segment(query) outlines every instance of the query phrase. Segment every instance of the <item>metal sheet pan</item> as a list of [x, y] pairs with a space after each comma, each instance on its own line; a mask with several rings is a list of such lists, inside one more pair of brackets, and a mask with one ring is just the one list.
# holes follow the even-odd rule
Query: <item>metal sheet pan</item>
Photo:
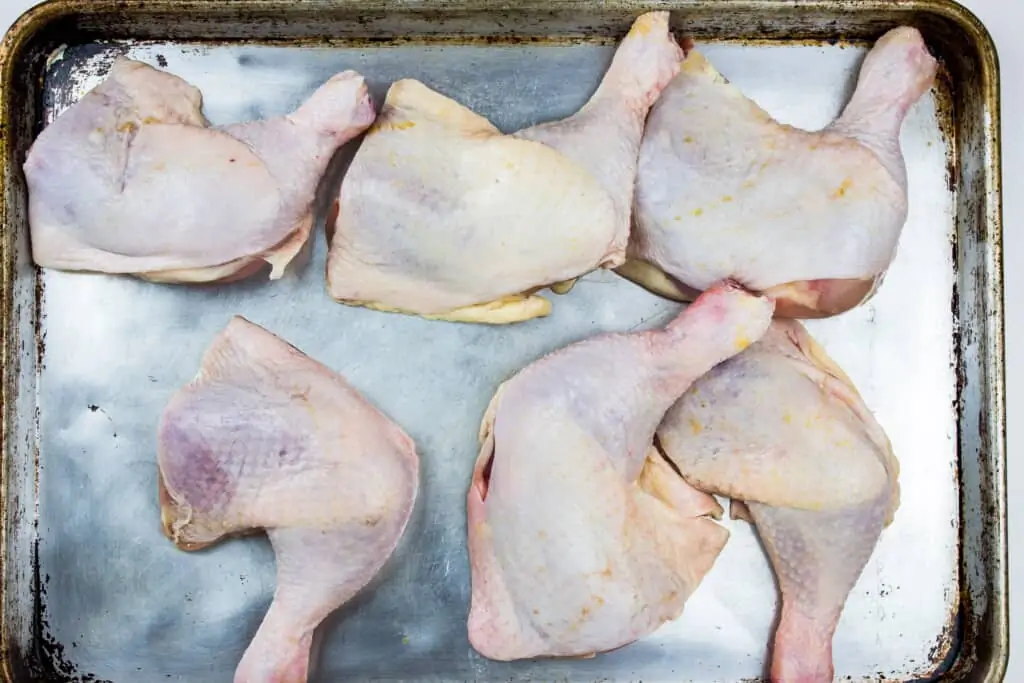
[[37, 271], [29, 259], [22, 160], [37, 130], [102, 77], [114, 54], [126, 53], [177, 73], [203, 89], [207, 117], [218, 123], [286, 112], [335, 70], [354, 67], [366, 75], [378, 100], [392, 79], [409, 76], [422, 79], [509, 129], [568, 114], [588, 96], [633, 17], [651, 7], [671, 8], [676, 29], [699, 40], [716, 66], [779, 119], [809, 128], [827, 123], [848, 96], [865, 41], [902, 22], [920, 27], [944, 66], [940, 86], [913, 109], [903, 131], [912, 199], [909, 219], [894, 266], [874, 301], [852, 313], [808, 326], [857, 384], [889, 434], [902, 465], [903, 504], [847, 604], [835, 641], [837, 674], [841, 680], [999, 681], [1007, 653], [1001, 247], [997, 61], [991, 39], [972, 15], [948, 0], [782, 2], [773, 0], [531, 1], [515, 5], [481, 0], [421, 2], [239, 0], [235, 2], [55, 0], [23, 16], [3, 41], [0, 89], [2, 389], [2, 667], [9, 681], [226, 681], [267, 606], [273, 586], [272, 553], [261, 539], [239, 539], [194, 556], [178, 552], [159, 534], [154, 426], [165, 401], [194, 372], [203, 348], [233, 313], [245, 314], [346, 375], [415, 437], [424, 463], [422, 502], [404, 543], [377, 583], [324, 627], [317, 680], [556, 680], [735, 681], [760, 679], [776, 605], [772, 576], [749, 527], [734, 522], [729, 545], [680, 619], [630, 647], [588, 660], [493, 663], [471, 652], [464, 632], [469, 593], [464, 507], [478, 421], [497, 383], [544, 352], [599, 331], [657, 326], [673, 312], [672, 305], [608, 273], [588, 276], [542, 320], [501, 328], [436, 323], [336, 305], [324, 293], [322, 233], [307, 268], [277, 284], [256, 280], [224, 287], [170, 288], [122, 278]]

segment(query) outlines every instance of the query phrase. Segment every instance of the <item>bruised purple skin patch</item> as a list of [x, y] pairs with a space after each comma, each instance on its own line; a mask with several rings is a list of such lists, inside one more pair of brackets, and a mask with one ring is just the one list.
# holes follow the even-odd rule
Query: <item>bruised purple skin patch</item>
[[262, 480], [268, 472], [276, 472], [280, 478], [301, 471], [310, 448], [309, 434], [301, 418], [286, 417], [281, 409], [286, 406], [269, 400], [259, 391], [224, 384], [210, 383], [199, 391], [189, 391], [181, 395], [164, 419], [159, 434], [161, 468], [170, 503], [191, 508], [194, 518], [219, 517], [238, 501], [241, 488]]
[[306, 683], [312, 651], [313, 632], [326, 617], [368, 585], [395, 549], [411, 516], [419, 484], [419, 461], [411, 438], [336, 372], [306, 356], [279, 337], [237, 315], [206, 349], [199, 372], [170, 398], [158, 425], [159, 497], [163, 534], [182, 551], [200, 551], [225, 538], [266, 529], [277, 567], [277, 585], [272, 603], [237, 667], [233, 680], [237, 683], [281, 682]]
[[217, 456], [204, 437], [203, 425], [181, 424], [186, 421], [195, 422], [187, 417], [191, 414], [186, 412], [184, 421], [179, 414], [169, 418], [162, 426], [159, 439], [163, 453], [161, 460], [162, 475], [168, 491], [174, 492], [181, 501], [187, 503], [195, 511], [209, 513], [224, 507], [233, 499], [238, 482], [221, 467]]

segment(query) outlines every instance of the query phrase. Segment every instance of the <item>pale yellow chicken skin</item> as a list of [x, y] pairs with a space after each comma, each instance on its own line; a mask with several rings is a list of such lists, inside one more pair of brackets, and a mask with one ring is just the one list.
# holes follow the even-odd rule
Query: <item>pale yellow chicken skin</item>
[[764, 333], [772, 317], [773, 303], [727, 284], [712, 287], [663, 330], [600, 335], [554, 352], [523, 369], [499, 388], [483, 421], [479, 456], [467, 502], [472, 598], [468, 627], [470, 643], [484, 656], [502, 661], [544, 656], [584, 656], [620, 647], [648, 634], [678, 616], [727, 541], [728, 532], [709, 518], [722, 512], [712, 497], [687, 485], [652, 447], [655, 429], [668, 408], [689, 385], [717, 363], [740, 352]]
[[238, 316], [210, 344], [196, 378], [174, 395], [161, 418], [158, 436], [159, 492], [164, 532], [181, 549], [198, 550], [231, 535], [265, 529], [273, 546], [277, 565], [277, 583], [272, 605], [235, 671], [234, 683], [306, 683], [314, 631], [327, 616], [351, 598], [373, 578], [393, 552], [408, 523], [418, 492], [419, 460], [412, 440], [340, 376], [268, 331]]
[[779, 315], [814, 318], [835, 315], [860, 304], [875, 292], [895, 255], [907, 214], [907, 177], [898, 135], [908, 111], [933, 84], [938, 65], [916, 29], [900, 26], [881, 37], [864, 60], [854, 94], [838, 119], [820, 131], [805, 131], [779, 123], [720, 74], [698, 50], [690, 50], [678, 76], [667, 87], [651, 111], [641, 147], [635, 204], [635, 224], [629, 248], [629, 261], [618, 272], [656, 292], [677, 300], [688, 300], [721, 279], [730, 278], [776, 299]]
[[596, 268], [620, 266], [625, 256], [638, 151], [646, 114], [662, 89], [677, 72], [682, 52], [668, 31], [668, 12], [651, 12], [638, 18], [618, 49], [600, 86], [578, 114], [505, 136], [487, 120], [416, 80], [401, 80], [391, 86], [379, 118], [355, 156], [340, 188], [339, 209], [326, 268], [330, 296], [345, 303], [451, 321], [509, 323], [549, 314], [550, 302], [534, 293], [541, 288], [567, 282]]
[[375, 114], [363, 77], [351, 70], [335, 75], [317, 89], [298, 109], [282, 117], [211, 127], [201, 112], [201, 92], [177, 76], [123, 56], [114, 62], [106, 78], [48, 125], [30, 147], [24, 166], [29, 195], [29, 221], [33, 258], [37, 266], [62, 270], [128, 274], [169, 284], [234, 280], [249, 276], [269, 263], [271, 279], [278, 279], [308, 241], [313, 221], [315, 191], [333, 153], [372, 123]]
[[658, 429], [660, 447], [689, 483], [701, 490], [732, 497], [739, 515], [753, 521], [767, 550], [782, 592], [782, 609], [773, 644], [771, 671], [772, 683], [830, 683], [833, 679], [832, 638], [846, 599], [871, 555], [884, 527], [891, 522], [899, 503], [899, 466], [887, 437], [849, 379], [796, 320], [777, 320], [761, 340], [697, 380], [671, 409]]

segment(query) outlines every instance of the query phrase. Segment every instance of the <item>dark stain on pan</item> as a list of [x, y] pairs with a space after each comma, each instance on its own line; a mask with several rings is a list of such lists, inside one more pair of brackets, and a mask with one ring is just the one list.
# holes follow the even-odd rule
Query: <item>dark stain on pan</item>
[[[955, 278], [953, 284], [951, 303], [952, 326], [954, 357], [951, 361], [955, 375], [953, 406], [955, 414], [959, 415], [962, 409], [963, 396], [968, 384], [968, 379], [966, 371], [958, 357], [963, 343], [963, 335], [961, 321], [960, 298], [960, 288], [959, 281]], [[952, 260], [955, 268], [958, 263], [958, 241], [954, 238], [951, 242]]]
[[[98, 680], [93, 674], [77, 672], [74, 666], [65, 656], [65, 648], [51, 633], [47, 617], [47, 584], [50, 575], [42, 575], [40, 564], [40, 532], [37, 516], [34, 522], [34, 540], [32, 548], [31, 571], [32, 593], [35, 597], [36, 608], [31, 619], [32, 646], [28, 652], [23, 654], [20, 666], [22, 675], [18, 678], [39, 683], [112, 683]], [[38, 271], [35, 275], [34, 300], [35, 309], [36, 371], [38, 376], [44, 366], [46, 343], [44, 303], [45, 285]], [[34, 480], [35, 500], [39, 500], [39, 485], [40, 457], [38, 437], [34, 442], [33, 454], [35, 461]], [[35, 434], [40, 434], [40, 408], [37, 404], [34, 413]]]
[[40, 374], [44, 367], [46, 344], [45, 317], [43, 306], [45, 296], [45, 287], [41, 275], [37, 273], [35, 277], [34, 290], [34, 302], [36, 314], [35, 318], [34, 337], [36, 341], [36, 372]]
[[963, 621], [960, 617], [960, 612], [958, 609], [947, 621], [944, 627], [930, 648], [926, 656], [933, 668], [928, 674], [908, 680], [906, 683], [930, 683], [943, 680], [945, 676], [959, 659], [963, 640]]
[[959, 611], [952, 621], [947, 624], [943, 632], [939, 635], [928, 656], [933, 661], [939, 664], [933, 679], [950, 670], [954, 664], [959, 658], [963, 644], [964, 624]]
[[[97, 73], [106, 73], [116, 58], [126, 53], [128, 49], [128, 45], [105, 42], [98, 42], [74, 47], [61, 47], [51, 56], [52, 62], [46, 77], [47, 85], [43, 93], [43, 111], [47, 113], [47, 120], [41, 123], [47, 124], [72, 104], [77, 97], [76, 86], [93, 71]], [[73, 52], [73, 59], [68, 53]]]
[[939, 66], [933, 91], [936, 110], [936, 116], [941, 134], [946, 144], [946, 170], [947, 190], [955, 193], [959, 185], [959, 167], [957, 160], [955, 101], [956, 88], [946, 60], [940, 55], [938, 58]]
[[[40, 532], [37, 514], [32, 522], [33, 539], [28, 557], [30, 590], [35, 608], [28, 617], [31, 639], [29, 647], [24, 649], [7, 642], [4, 662], [7, 673], [13, 675], [13, 680], [46, 683], [106, 683], [90, 673], [77, 671], [75, 665], [66, 658], [65, 646], [55, 638], [50, 629], [47, 610], [47, 585], [50, 575], [43, 575], [40, 566]], [[45, 366], [46, 348], [45, 283], [37, 270], [32, 276], [32, 304], [34, 308], [33, 333], [36, 380]], [[22, 102], [23, 111], [32, 112], [44, 111], [48, 105], [55, 110], [68, 105], [52, 98], [53, 91], [42, 91], [41, 77], [32, 101]], [[33, 63], [41, 65], [46, 61], [45, 56], [59, 56], [58, 47], [51, 45], [38, 47], [35, 53], [22, 58], [21, 66], [28, 71]], [[38, 438], [34, 438], [32, 444], [34, 500], [38, 506], [39, 494], [39, 480], [41, 457]], [[58, 58], [53, 63], [51, 73], [67, 84], [74, 83], [70, 67]], [[25, 151], [19, 149], [19, 142], [27, 149], [27, 141], [12, 141], [0, 146], [5, 154], [14, 156], [14, 165], [18, 167]], [[41, 409], [36, 404], [32, 417], [34, 434], [40, 434]], [[81, 46], [97, 54], [105, 49], [98, 46]], [[1, 106], [5, 109], [12, 106], [12, 99], [5, 99]], [[33, 122], [36, 129], [41, 128], [45, 122], [40, 119]], [[66, 86], [61, 92], [70, 92], [71, 88]], [[4, 92], [4, 98], [11, 98], [12, 94]], [[5, 567], [5, 581], [9, 578]]]
[[37, 597], [37, 606], [32, 625], [34, 646], [24, 659], [22, 664], [29, 681], [41, 683], [113, 683], [97, 678], [94, 674], [77, 672], [74, 665], [66, 658], [64, 645], [55, 639], [51, 633], [47, 619], [46, 600], [46, 585], [50, 576], [41, 576], [39, 561], [39, 538], [37, 534], [33, 549], [33, 591]]

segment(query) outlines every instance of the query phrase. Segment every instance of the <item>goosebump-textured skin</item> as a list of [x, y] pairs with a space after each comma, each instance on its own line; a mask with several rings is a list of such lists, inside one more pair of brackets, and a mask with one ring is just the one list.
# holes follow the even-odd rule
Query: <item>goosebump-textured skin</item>
[[849, 379], [796, 320], [777, 320], [761, 340], [698, 379], [671, 409], [657, 431], [661, 448], [690, 484], [704, 491], [732, 497], [742, 515], [755, 523], [775, 571], [782, 594], [782, 610], [774, 641], [771, 669], [772, 683], [830, 683], [833, 679], [832, 638], [845, 601], [871, 555], [885, 525], [891, 522], [899, 503], [899, 467], [887, 437]]
[[864, 60], [855, 92], [840, 116], [822, 131], [809, 132], [779, 123], [724, 78], [698, 50], [690, 50], [678, 76], [669, 84], [651, 111], [641, 147], [635, 199], [635, 224], [629, 251], [630, 262], [621, 273], [668, 297], [686, 300], [725, 277], [775, 298], [780, 316], [823, 317], [849, 310], [873, 294], [894, 257], [907, 214], [907, 179], [898, 136], [907, 111], [932, 85], [938, 66], [916, 29], [900, 27], [882, 36]]
[[360, 147], [341, 184], [338, 216], [328, 259], [327, 274], [330, 296], [345, 303], [445, 320], [499, 324], [520, 321], [549, 314], [551, 303], [534, 292], [544, 287], [566, 282], [597, 268], [617, 266], [624, 262], [639, 147], [645, 118], [661, 90], [678, 71], [682, 52], [668, 31], [668, 12], [651, 12], [638, 18], [618, 49], [598, 89], [580, 111], [568, 118], [504, 135], [487, 120], [416, 80], [400, 80], [391, 86], [379, 118]]
[[231, 535], [265, 529], [275, 550], [277, 582], [273, 603], [237, 668], [234, 683], [303, 683], [307, 680], [313, 632], [328, 615], [349, 600], [373, 578], [393, 552], [406, 527], [417, 495], [419, 464], [413, 441], [335, 372], [313, 360], [268, 331], [236, 316], [206, 350], [198, 376], [172, 397], [161, 419], [158, 436], [159, 491], [164, 532], [181, 549], [198, 550]]
[[180, 78], [123, 56], [114, 62], [106, 79], [45, 128], [30, 148], [24, 167], [29, 193], [29, 219], [34, 263], [45, 268], [135, 275], [153, 281], [181, 283], [234, 280], [251, 275], [269, 262], [272, 279], [278, 279], [308, 240], [313, 219], [315, 190], [335, 150], [370, 126], [375, 114], [362, 76], [347, 70], [324, 83], [296, 110], [286, 116], [210, 128], [201, 112], [201, 92]]
[[498, 389], [482, 423], [480, 451], [467, 501], [472, 594], [468, 626], [470, 644], [484, 656], [501, 661], [544, 656], [584, 656], [617, 648], [644, 636], [679, 614], [726, 542], [729, 532], [707, 517], [722, 513], [715, 499], [688, 486], [652, 447], [655, 429], [669, 407], [697, 377], [756, 340], [769, 327], [773, 303], [727, 284], [710, 289], [663, 330], [601, 335], [559, 350], [526, 367]]

